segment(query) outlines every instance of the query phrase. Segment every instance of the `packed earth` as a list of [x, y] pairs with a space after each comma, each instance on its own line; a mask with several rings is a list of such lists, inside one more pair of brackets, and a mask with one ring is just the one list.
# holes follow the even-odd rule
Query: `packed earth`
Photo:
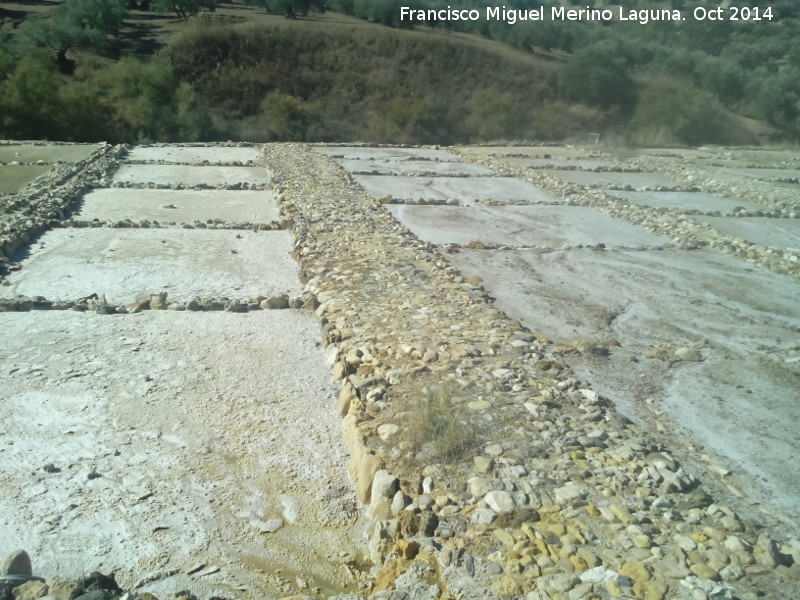
[[727, 148], [622, 152], [592, 146], [384, 147], [278, 144], [112, 146], [0, 142], [0, 331], [0, 389], [5, 417], [0, 422], [0, 598], [72, 600], [182, 598], [491, 599], [570, 600], [618, 598], [710, 600], [800, 597], [800, 470], [796, 464], [800, 379], [800, 156], [792, 151]]

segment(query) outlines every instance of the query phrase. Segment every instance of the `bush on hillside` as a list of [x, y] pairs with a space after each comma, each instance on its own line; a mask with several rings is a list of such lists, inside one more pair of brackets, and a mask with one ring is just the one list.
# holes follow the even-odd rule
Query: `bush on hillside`
[[478, 91], [473, 95], [469, 112], [464, 121], [464, 128], [472, 140], [494, 140], [524, 138], [531, 129], [532, 114], [524, 109], [519, 100], [515, 98], [508, 92], [502, 92], [498, 93], [492, 90], [483, 89]]
[[607, 44], [599, 44], [579, 50], [559, 71], [559, 84], [566, 98], [603, 109], [615, 109], [626, 113], [635, 105], [635, 88], [634, 83], [628, 72], [628, 64], [625, 58], [619, 55], [613, 46]]
[[175, 13], [180, 19], [185, 20], [198, 14], [202, 10], [215, 11], [217, 2], [215, 0], [155, 0], [152, 4], [152, 8], [157, 12], [164, 12]]
[[261, 105], [261, 109], [264, 121], [264, 127], [269, 136], [265, 141], [307, 141], [314, 138], [315, 130], [319, 128], [321, 118], [318, 109], [312, 104], [296, 97], [278, 92], [272, 92], [265, 97]]
[[747, 96], [751, 113], [768, 122], [779, 127], [800, 131], [800, 67], [787, 66], [774, 73], [769, 73], [762, 69], [758, 70], [753, 76], [747, 88]]
[[715, 102], [711, 94], [696, 89], [686, 82], [663, 76], [645, 82], [641, 91], [635, 112], [628, 126], [628, 137], [634, 143], [640, 145], [683, 145], [694, 146], [707, 143], [716, 144], [751, 143], [746, 134], [738, 129], [719, 103]]
[[448, 104], [445, 99], [432, 92], [419, 99], [407, 98], [398, 98], [389, 102], [385, 109], [373, 115], [369, 122], [368, 141], [387, 143], [450, 143], [452, 136], [452, 129], [448, 112]]
[[61, 81], [54, 67], [45, 55], [30, 53], [22, 58], [10, 72], [0, 86], [0, 106], [4, 109], [0, 113], [0, 123], [3, 137], [15, 139], [54, 139], [56, 133], [60, 130], [59, 123], [60, 115], [58, 93]]
[[32, 18], [25, 29], [25, 39], [36, 47], [48, 49], [54, 53], [60, 71], [65, 74], [71, 74], [74, 70], [75, 62], [67, 57], [67, 52], [73, 48], [88, 48], [101, 49], [105, 44], [109, 35], [116, 35], [127, 12], [127, 0], [70, 0], [59, 5], [49, 14]]
[[116, 125], [115, 138], [124, 140], [151, 141], [190, 141], [213, 138], [213, 132], [208, 111], [190, 85], [181, 82], [175, 77], [167, 63], [161, 60], [140, 61], [131, 57], [101, 68], [90, 75], [89, 80], [96, 89], [101, 90], [101, 102], [108, 112], [113, 115]]

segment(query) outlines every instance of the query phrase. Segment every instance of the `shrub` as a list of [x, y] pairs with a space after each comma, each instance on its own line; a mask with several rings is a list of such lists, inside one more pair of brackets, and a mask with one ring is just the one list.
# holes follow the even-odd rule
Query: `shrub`
[[395, 143], [449, 143], [453, 136], [451, 128], [448, 104], [443, 97], [431, 92], [420, 99], [397, 99], [390, 101], [385, 110], [370, 123], [370, 132], [371, 140]]
[[700, 91], [687, 82], [676, 80], [662, 76], [645, 82], [639, 97], [635, 112], [629, 124], [628, 135], [632, 142], [641, 145], [688, 145], [692, 146], [706, 143], [727, 144], [737, 142], [737, 136], [745, 136], [737, 130], [729, 116], [708, 92]]
[[190, 17], [196, 15], [203, 9], [214, 11], [216, 7], [216, 0], [156, 0], [153, 4], [154, 10], [158, 12], [174, 12], [181, 20], [186, 20]]
[[91, 82], [79, 80], [62, 85], [58, 93], [59, 109], [59, 135], [58, 139], [66, 141], [86, 142], [109, 141], [115, 141], [119, 138], [116, 125], [113, 121], [114, 117], [103, 104], [100, 92]]
[[466, 457], [479, 444], [479, 436], [476, 427], [461, 416], [456, 402], [458, 390], [451, 386], [443, 386], [424, 392], [413, 405], [409, 416], [408, 431], [418, 454], [427, 454], [433, 459], [443, 462], [456, 462]]
[[634, 83], [628, 73], [627, 61], [615, 52], [614, 48], [606, 44], [596, 44], [576, 52], [568, 63], [563, 66], [559, 74], [559, 85], [567, 98], [604, 109], [618, 108], [626, 112], [635, 104], [635, 90]]
[[21, 59], [0, 86], [3, 110], [0, 116], [0, 123], [4, 137], [20, 139], [56, 139], [60, 129], [59, 125], [60, 115], [58, 93], [61, 81], [52, 64], [46, 57], [32, 52]]
[[755, 72], [746, 90], [747, 97], [752, 113], [774, 125], [799, 131], [798, 125], [800, 121], [800, 67], [788, 66], [775, 73], [766, 73], [762, 70]]
[[127, 3], [123, 0], [70, 0], [59, 5], [47, 16], [32, 18], [29, 25], [25, 30], [25, 35], [28, 42], [38, 47], [50, 49], [55, 55], [61, 72], [70, 75], [74, 70], [74, 62], [67, 58], [67, 52], [72, 48], [88, 48], [101, 49], [105, 43], [108, 35], [117, 33], [127, 12]]
[[265, 121], [264, 126], [269, 135], [269, 141], [307, 141], [314, 128], [319, 126], [321, 119], [319, 113], [314, 105], [299, 98], [279, 92], [273, 92], [266, 96], [262, 103], [262, 114]]
[[479, 90], [473, 95], [470, 111], [465, 120], [464, 125], [466, 130], [472, 139], [484, 141], [525, 137], [525, 132], [530, 127], [533, 115], [524, 109], [519, 101], [514, 98], [510, 92], [497, 92], [489, 90]]
[[103, 102], [114, 115], [119, 124], [118, 137], [130, 141], [168, 141], [174, 139], [179, 128], [173, 106], [173, 97], [178, 85], [167, 64], [157, 61], [140, 61], [130, 57], [104, 67], [91, 76], [93, 83], [103, 92]]

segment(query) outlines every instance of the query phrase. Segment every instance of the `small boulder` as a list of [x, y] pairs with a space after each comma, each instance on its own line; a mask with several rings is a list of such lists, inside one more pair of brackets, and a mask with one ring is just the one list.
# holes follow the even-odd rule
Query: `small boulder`
[[692, 362], [699, 362], [703, 360], [703, 357], [700, 351], [695, 348], [682, 347], [675, 351], [675, 358], [681, 361]]
[[289, 296], [285, 294], [275, 296], [271, 297], [261, 302], [261, 307], [265, 309], [285, 309], [289, 308]]
[[6, 555], [0, 565], [0, 575], [15, 575], [24, 577], [28, 577], [32, 576], [32, 567], [30, 558], [25, 550], [16, 550]]

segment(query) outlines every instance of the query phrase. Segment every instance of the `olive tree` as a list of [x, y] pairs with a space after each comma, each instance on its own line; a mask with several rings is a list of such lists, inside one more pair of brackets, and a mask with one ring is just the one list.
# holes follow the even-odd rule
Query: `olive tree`
[[285, 14], [289, 18], [296, 18], [298, 15], [303, 16], [307, 16], [310, 11], [315, 10], [319, 12], [324, 12], [327, 8], [327, 0], [246, 0], [247, 4], [259, 6], [264, 8], [272, 12]]
[[179, 16], [182, 20], [186, 20], [190, 17], [199, 13], [202, 8], [213, 12], [216, 8], [216, 0], [156, 0], [153, 4], [153, 9], [158, 12], [173, 12]]
[[108, 36], [117, 34], [122, 21], [127, 13], [127, 0], [66, 0], [50, 13], [32, 20], [25, 32], [28, 41], [39, 47], [46, 48], [55, 53], [59, 71], [65, 74], [71, 74], [74, 69], [74, 62], [67, 57], [67, 52], [73, 48], [100, 48], [106, 43]]

